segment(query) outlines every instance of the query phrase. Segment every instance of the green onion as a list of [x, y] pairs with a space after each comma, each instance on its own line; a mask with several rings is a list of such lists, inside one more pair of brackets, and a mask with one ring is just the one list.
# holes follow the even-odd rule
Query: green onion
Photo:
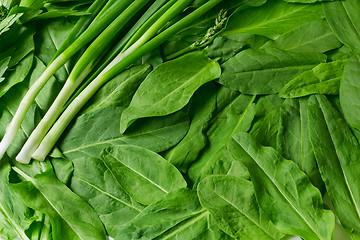
[[28, 110], [38, 94], [43, 87], [59, 68], [65, 64], [69, 59], [87, 44], [91, 41], [102, 31], [123, 11], [131, 4], [132, 0], [124, 0], [120, 1], [117, 1], [110, 7], [104, 12], [104, 17], [94, 20], [86, 30], [82, 33], [80, 37], [75, 40], [68, 48], [51, 62], [44, 72], [30, 88], [20, 103], [19, 107], [14, 116], [12, 120], [8, 126], [5, 134], [0, 144], [0, 159], [1, 159], [10, 145], [12, 141], [15, 137]]
[[97, 61], [102, 58], [99, 57], [105, 50], [111, 44], [118, 34], [124, 27], [127, 22], [139, 11], [144, 7], [149, 0], [136, 0], [129, 6], [100, 34], [86, 50], [77, 62], [60, 92], [52, 105], [34, 131], [33, 131], [16, 158], [19, 162], [26, 163], [30, 162], [32, 154], [36, 149], [45, 135], [62, 111], [64, 106], [73, 93], [95, 66]]
[[219, 3], [222, 0], [210, 0], [197, 9], [174, 24], [153, 38], [149, 41], [142, 45], [137, 44], [140, 39], [136, 42], [124, 52], [120, 53], [102, 72], [102, 73], [93, 80], [72, 102], [66, 109], [50, 130], [41, 143], [39, 147], [32, 156], [35, 159], [40, 160], [44, 160], [54, 146], [57, 141], [70, 122], [91, 97], [95, 94], [100, 87], [132, 64], [146, 54], [150, 52], [163, 43], [173, 35], [194, 22]]

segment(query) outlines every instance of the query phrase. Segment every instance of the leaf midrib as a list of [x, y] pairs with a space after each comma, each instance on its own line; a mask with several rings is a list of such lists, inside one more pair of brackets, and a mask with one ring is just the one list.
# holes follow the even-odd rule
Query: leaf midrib
[[108, 152], [108, 154], [118, 162], [120, 163], [132, 171], [136, 174], [138, 175], [153, 185], [162, 191], [166, 194], [170, 193], [166, 190], [157, 183], [152, 180], [146, 176], [144, 175], [140, 172], [129, 165], [126, 164], [122, 161], [121, 161], [114, 156], [111, 152]]
[[82, 240], [87, 240], [85, 239], [84, 239], [76, 232], [72, 226], [68, 221], [60, 212], [52, 203], [46, 196], [38, 187], [33, 178], [28, 175], [24, 172], [18, 168], [17, 167], [13, 167], [13, 169], [28, 181], [29, 181], [35, 186], [38, 191], [50, 205], [55, 211], [66, 223], [75, 234]]
[[288, 47], [289, 48], [283, 48], [285, 49], [283, 50], [290, 51], [297, 48], [304, 46], [308, 44], [310, 44], [319, 40], [323, 40], [322, 39], [332, 35], [334, 34], [333, 32], [329, 32], [327, 33], [315, 38], [313, 38], [305, 42], [302, 42], [296, 45]]
[[323, 104], [320, 103], [320, 101], [318, 101], [321, 108], [322, 113], [326, 123], [326, 127], [328, 131], [331, 138], [332, 144], [333, 142], [333, 147], [336, 153], [339, 165], [345, 181], [346, 185], [348, 188], [349, 193], [351, 197], [351, 201], [352, 201], [355, 207], [357, 214], [360, 220], [360, 209], [355, 199], [351, 186], [350, 186], [346, 172], [345, 172], [341, 162], [339, 158], [339, 154], [334, 142], [333, 135], [330, 130], [327, 118], [328, 119], [329, 118], [325, 117], [324, 111]]
[[249, 108], [251, 104], [255, 101], [256, 97], [256, 95], [254, 95], [251, 99], [243, 112], [240, 117], [236, 125], [230, 135], [234, 135], [238, 130], [239, 127], [243, 121], [243, 120], [245, 117], [245, 115], [249, 112]]
[[92, 143], [87, 145], [83, 145], [79, 147], [65, 151], [62, 153], [65, 155], [70, 153], [79, 151], [83, 149], [88, 149], [86, 148], [92, 147], [98, 145], [110, 143], [117, 141], [124, 141], [124, 145], [126, 143], [126, 139], [135, 137], [143, 135], [147, 135], [151, 133], [155, 133], [159, 131], [163, 131], [169, 128], [173, 128], [177, 126], [178, 125], [182, 124], [185, 122], [180, 122], [170, 126], [166, 126], [158, 129], [149, 131], [147, 132], [143, 132], [136, 134], [125, 136], [124, 135], [119, 137], [115, 138], [108, 139], [100, 142]]
[[132, 205], [111, 194], [94, 185], [87, 181], [77, 176], [74, 176], [74, 178], [75, 178], [82, 182], [98, 191], [103, 194], [113, 199], [130, 208], [134, 209], [139, 212], [141, 212], [141, 209], [139, 209]]
[[2, 204], [1, 203], [0, 201], [0, 213], [4, 214], [8, 221], [13, 227], [14, 231], [17, 233], [18, 237], [19, 237], [23, 240], [30, 240], [24, 233], [23, 234], [21, 230], [18, 229], [21, 229], [18, 224], [17, 225], [15, 221], [13, 221], [13, 220], [9, 215]]
[[344, 2], [342, 1], [341, 0], [341, 4], [344, 9], [345, 12], [347, 17], [348, 17], [348, 19], [351, 24], [351, 26], [356, 33], [359, 39], [360, 37], [360, 33], [356, 27], [356, 26], [353, 21], [346, 7]]
[[267, 19], [264, 19], [264, 22], [254, 25], [250, 27], [246, 27], [242, 28], [239, 32], [238, 30], [226, 31], [225, 34], [226, 35], [234, 34], [248, 31], [248, 30], [252, 31], [251, 30], [263, 27], [264, 26], [274, 23], [277, 23], [278, 20], [280, 19], [280, 20], [298, 12], [301, 12], [307, 6], [304, 6], [301, 8], [296, 9], [296, 11], [289, 12], [288, 14], [282, 15], [277, 16], [279, 17], [274, 18], [271, 20], [266, 22]]
[[210, 188], [207, 189], [209, 189], [213, 192], [219, 197], [224, 200], [224, 201], [232, 206], [237, 210], [244, 216], [248, 219], [260, 229], [269, 236], [274, 239], [270, 233], [268, 232], [260, 225], [253, 219], [242, 211], [236, 206], [231, 202], [229, 200], [222, 196], [214, 190]]
[[[190, 85], [194, 82], [193, 80], [207, 70], [208, 70], [215, 66], [216, 68], [217, 66], [213, 64], [216, 62], [212, 61], [207, 63], [205, 63], [207, 64], [188, 79], [188, 80], [184, 82], [180, 85], [174, 89], [169, 93], [168, 93], [160, 99], [150, 105], [151, 107], [152, 108], [148, 108], [150, 111], [151, 112], [153, 108], [157, 105], [164, 106], [162, 105], [166, 105], [166, 102], [170, 96], [178, 92], [178, 90], [185, 86]], [[140, 106], [135, 106], [132, 108], [139, 109], [137, 108], [141, 109], [144, 107], [149, 106], [149, 105], [142, 105], [139, 107]], [[146, 116], [158, 116], [158, 114], [154, 115], [155, 114], [146, 114]], [[179, 110], [178, 108], [174, 108], [172, 112]], [[134, 114], [135, 118], [133, 117], [129, 120], [131, 121], [132, 119], [139, 118], [135, 116]], [[137, 114], [140, 116], [142, 116], [144, 115], [143, 111], [141, 114]], [[167, 110], [165, 114], [169, 114]], [[202, 84], [205, 81], [201, 81]], [[199, 82], [198, 82], [197, 85], [201, 83]], [[210, 81], [212, 80], [208, 80], [206, 81]], [[131, 105], [128, 107], [132, 107]], [[147, 112], [145, 109], [145, 113]], [[165, 103], [162, 102], [166, 101], [165, 102]]]
[[[268, 173], [263, 168], [255, 159], [252, 155], [249, 154], [249, 152], [244, 149], [249, 155], [253, 159], [256, 164], [261, 170], [271, 181], [276, 187], [276, 188], [281, 194], [289, 204], [295, 211], [303, 220], [310, 228], [319, 238], [319, 239], [323, 239], [319, 236], [321, 236], [313, 227], [302, 214], [294, 205], [287, 196], [283, 193], [282, 189], [278, 186], [277, 181], [276, 181], [270, 177]], [[259, 153], [259, 151], [257, 151], [257, 156]], [[288, 159], [287, 161], [289, 161]]]
[[197, 214], [201, 214], [191, 220], [187, 223], [182, 226], [176, 230], [172, 232], [166, 236], [158, 238], [160, 240], [166, 240], [172, 237], [178, 233], [189, 227], [194, 223], [198, 221], [200, 219], [208, 215], [210, 213], [204, 209], [203, 210], [197, 213]]
[[291, 66], [285, 66], [269, 68], [264, 69], [260, 68], [259, 69], [247, 70], [239, 72], [238, 72], [231, 73], [237, 75], [252, 73], [257, 72], [263, 72], [275, 70], [278, 71], [285, 71], [289, 69], [298, 69], [309, 68], [309, 69], [321, 63], [314, 63], [312, 64], [297, 65]]

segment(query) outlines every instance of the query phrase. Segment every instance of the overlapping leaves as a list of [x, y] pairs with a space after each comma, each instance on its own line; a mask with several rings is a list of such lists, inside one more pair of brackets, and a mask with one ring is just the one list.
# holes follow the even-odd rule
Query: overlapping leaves
[[[35, 162], [28, 166], [15, 165], [11, 160], [1, 163], [0, 233], [10, 238], [33, 239], [41, 237], [49, 239], [105, 239], [105, 235], [121, 239], [280, 239], [287, 234], [300, 236], [305, 239], [332, 240], [335, 222], [334, 215], [323, 202], [324, 192], [329, 197], [333, 211], [343, 226], [351, 231], [354, 239], [359, 236], [360, 224], [358, 171], [359, 146], [357, 137], [360, 124], [358, 82], [360, 72], [358, 50], [360, 22], [357, 12], [360, 8], [358, 1], [352, 0], [338, 1], [295, 0], [223, 2], [215, 10], [228, 7], [230, 11], [228, 25], [204, 52], [196, 51], [170, 61], [165, 57], [202, 35], [218, 12], [211, 12], [203, 20], [175, 36], [156, 53], [158, 67], [153, 70], [148, 63], [132, 67], [117, 76], [100, 90], [68, 128], [58, 143], [58, 147], [46, 163]], [[49, 63], [73, 24], [62, 16], [86, 15], [86, 5], [92, 1], [24, 1], [0, 22], [0, 135], [3, 133], [23, 94]], [[21, 130], [8, 153], [13, 157], [49, 105], [71, 70], [71, 64], [66, 64], [44, 88], [26, 117]], [[14, 7], [15, 1], [5, 1], [6, 8]], [[194, 1], [193, 6], [203, 1]]]

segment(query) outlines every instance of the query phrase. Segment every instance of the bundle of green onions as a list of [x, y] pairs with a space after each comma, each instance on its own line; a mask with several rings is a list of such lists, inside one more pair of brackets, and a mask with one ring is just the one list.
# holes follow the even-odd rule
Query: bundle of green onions
[[[45, 115], [29, 137], [16, 158], [20, 163], [29, 163], [32, 158], [41, 161], [45, 159], [70, 122], [91, 97], [107, 82], [126, 69], [142, 57], [161, 45], [173, 35], [196, 21], [222, 0], [212, 0], [206, 1], [199, 7], [185, 16], [181, 15], [192, 1], [188, 0], [157, 0], [153, 1], [147, 0], [95, 0], [89, 9], [90, 15], [82, 17], [67, 38], [63, 43], [44, 72], [31, 87], [21, 102], [0, 144], [0, 159], [4, 155], [17, 133], [28, 110], [43, 87], [56, 71], [65, 64], [76, 54], [87, 46], [83, 53], [76, 63], [62, 89]], [[116, 40], [118, 42], [115, 47], [111, 48]], [[123, 36], [120, 41], [118, 39], [120, 35]], [[124, 34], [125, 28], [129, 30]], [[129, 28], [130, 23], [134, 24]]]

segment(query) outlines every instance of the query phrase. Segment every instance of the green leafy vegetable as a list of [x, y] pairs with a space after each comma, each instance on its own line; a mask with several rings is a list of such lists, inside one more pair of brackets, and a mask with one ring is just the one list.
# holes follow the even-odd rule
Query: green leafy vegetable
[[65, 156], [71, 159], [83, 156], [84, 153], [91, 156], [98, 157], [103, 149], [109, 146], [115, 145], [128, 144], [140, 146], [159, 152], [166, 150], [179, 142], [188, 130], [188, 120], [184, 114], [180, 112], [166, 117], [161, 118], [145, 119], [135, 124], [128, 130], [126, 134], [121, 134], [119, 128], [120, 119], [123, 109], [118, 107], [104, 108], [93, 112], [87, 113], [79, 117], [76, 122], [64, 137], [60, 143], [60, 148]]
[[269, 112], [261, 123], [257, 131], [253, 133], [254, 135], [261, 144], [265, 146], [271, 146], [277, 150], [287, 159], [293, 160], [308, 176], [314, 185], [323, 191], [323, 183], [321, 180], [314, 155], [309, 138], [307, 112], [307, 100], [303, 99], [298, 100], [287, 100], [280, 106]]
[[[186, 187], [186, 182], [176, 168], [160, 156], [153, 152], [144, 148], [137, 147], [129, 145], [128, 146], [120, 146], [107, 148], [102, 152], [101, 157], [105, 164], [109, 168], [113, 169], [112, 171], [115, 177], [127, 192], [137, 201], [144, 204], [150, 204], [160, 199], [168, 193], [175, 190]], [[162, 173], [166, 173], [166, 177]]]
[[196, 159], [201, 150], [205, 147], [207, 139], [205, 133], [207, 128], [215, 110], [216, 104], [216, 93], [213, 85], [205, 85], [201, 88], [200, 88], [198, 93], [194, 95], [191, 103], [189, 111], [192, 115], [190, 120], [191, 122], [189, 130], [184, 138], [175, 147], [170, 150], [165, 154], [165, 158], [177, 167], [180, 171], [186, 172], [188, 168]]
[[226, 237], [210, 219], [209, 212], [202, 208], [195, 192], [188, 189], [182, 189], [170, 193], [164, 198], [150, 205], [141, 213], [122, 228], [117, 237], [117, 239], [131, 239], [135, 238], [156, 239], [177, 239], [199, 238], [210, 239], [230, 239]]
[[220, 83], [232, 89], [241, 91], [246, 94], [251, 94], [255, 95], [260, 94], [269, 94], [278, 93], [285, 84], [300, 74], [314, 67], [318, 64], [326, 61], [326, 56], [320, 53], [304, 52], [298, 53], [286, 51], [274, 48], [267, 48], [263, 50], [255, 50], [251, 49], [243, 51], [231, 58], [222, 65], [223, 73], [219, 80]]
[[30, 225], [34, 219], [31, 219], [31, 212], [29, 208], [20, 200], [12, 189], [8, 181], [9, 176], [11, 168], [10, 164], [6, 161], [2, 162], [0, 175], [1, 173], [0, 189], [1, 193], [0, 206], [0, 221], [1, 225], [0, 229], [0, 233], [4, 233], [9, 236], [13, 239], [19, 238], [23, 240], [29, 240], [30, 238], [26, 235], [25, 231], [30, 227]]
[[[189, 170], [189, 175], [194, 182], [196, 182], [205, 177], [214, 171], [214, 164], [218, 164], [218, 159], [222, 157], [225, 153], [227, 144], [230, 141], [233, 134], [249, 130], [250, 126], [255, 114], [253, 102], [254, 98], [244, 95], [229, 97], [232, 92], [228, 89], [221, 89], [224, 90], [218, 94], [218, 101], [222, 101], [227, 102], [215, 117], [212, 124], [207, 132], [207, 136], [209, 140], [210, 144], [199, 157], [198, 161], [193, 164]], [[247, 174], [247, 170], [244, 167], [240, 165], [240, 172]]]
[[[0, 35], [9, 30], [12, 25], [20, 18], [22, 14], [12, 14], [3, 19], [1, 19], [0, 28]], [[2, 5], [1, 7], [3, 8]]]
[[22, 60], [18, 65], [17, 63], [16, 70], [14, 71], [9, 73], [5, 80], [0, 83], [0, 97], [1, 97], [11, 88], [18, 83], [23, 81], [28, 75], [31, 69], [34, 57], [33, 54], [30, 54]]
[[306, 52], [326, 52], [332, 50], [341, 46], [341, 44], [326, 22], [323, 20], [306, 23], [300, 26], [289, 32], [287, 32], [281, 35], [273, 41], [269, 41], [261, 48], [274, 47], [279, 48], [287, 51]]
[[[253, 137], [248, 134], [244, 133], [235, 135], [232, 137], [244, 151], [242, 160], [249, 170], [259, 204], [280, 231], [284, 233], [298, 235], [308, 239], [331, 239], [334, 229], [334, 216], [328, 209], [324, 211], [320, 191], [313, 186], [308, 178], [299, 168], [294, 162], [285, 159], [276, 151], [272, 148], [260, 146]], [[262, 186], [267, 186], [265, 190]], [[277, 201], [272, 200], [277, 199]]]
[[209, 46], [208, 51], [208, 56], [213, 58], [217, 57], [221, 57], [221, 62], [224, 62], [238, 53], [243, 50], [249, 48], [253, 49], [257, 49], [264, 45], [269, 39], [268, 38], [252, 34], [248, 34], [242, 33], [244, 34], [237, 34], [224, 36], [222, 35], [214, 39], [213, 43]]
[[41, 211], [50, 216], [50, 219], [53, 231], [53, 239], [61, 239], [60, 236], [72, 239], [105, 239], [105, 232], [101, 222], [94, 210], [57, 179], [51, 170], [45, 171], [44, 173], [33, 176], [29, 176], [28, 174], [17, 168], [14, 170], [19, 173], [26, 181], [15, 185], [13, 188], [19, 195], [23, 197], [29, 207]]
[[9, 62], [10, 62], [11, 57], [8, 57], [0, 61], [0, 83], [6, 78], [2, 77], [6, 70], [7, 70]]
[[340, 87], [340, 103], [345, 117], [349, 124], [356, 129], [360, 129], [360, 121], [358, 113], [359, 97], [359, 90], [358, 88], [359, 84], [357, 80], [357, 77], [360, 72], [360, 57], [357, 53], [351, 57], [347, 63], [344, 68], [343, 78]]
[[198, 191], [201, 204], [211, 212], [220, 228], [234, 238], [253, 239], [280, 239], [282, 236], [268, 218], [263, 211], [259, 208], [251, 182], [238, 178], [230, 176], [209, 176], [200, 182], [198, 186]]
[[274, 39], [280, 35], [293, 29], [307, 22], [313, 21], [320, 18], [322, 14], [320, 5], [311, 6], [313, 5], [307, 5], [289, 4], [282, 0], [272, 0], [260, 7], [245, 9], [247, 10], [236, 12], [231, 18], [226, 29], [223, 34], [225, 35], [239, 33], [250, 33], [265, 36]]
[[78, 195], [90, 204], [98, 214], [106, 229], [109, 235], [113, 237], [120, 231], [121, 226], [125, 224], [140, 213], [144, 207], [144, 206], [138, 203], [129, 196], [124, 190], [116, 178], [115, 178], [111, 168], [103, 161], [99, 159], [91, 157], [81, 157], [83, 158], [73, 159], [74, 167], [74, 174], [71, 183], [71, 189]]
[[258, 239], [351, 240], [360, 239], [359, 160], [360, 122], [359, 118], [360, 40], [359, 0], [53, 0], [0, 0], [0, 238], [12, 240], [68, 240], [76, 239], [117, 240], [178, 240], [201, 239], [207, 240]]
[[355, 51], [358, 51], [360, 42], [360, 26], [359, 22], [360, 18], [358, 14], [357, 14], [360, 9], [360, 3], [355, 0], [347, 0], [345, 1], [336, 1], [322, 4], [326, 20], [337, 36], [340, 41]]
[[329, 101], [323, 96], [312, 96], [309, 101], [309, 121], [310, 137], [318, 164], [321, 175], [325, 183], [329, 197], [334, 207], [336, 213], [343, 225], [359, 234], [360, 228], [360, 214], [359, 207], [360, 201], [358, 192], [359, 192], [358, 178], [357, 178], [360, 152], [358, 142], [341, 116], [331, 105]]
[[[158, 67], [152, 72], [147, 77], [134, 95], [129, 107], [125, 110], [121, 117], [120, 129], [123, 133], [135, 119], [147, 117], [168, 115], [177, 111], [184, 107], [189, 101], [194, 92], [202, 85], [219, 77], [221, 72], [219, 65], [214, 61], [209, 59], [199, 52], [194, 52], [172, 61], [163, 64]], [[151, 86], [160, 86], [156, 88], [152, 88]]]
[[312, 69], [303, 73], [286, 84], [283, 88], [279, 93], [279, 96], [287, 98], [291, 98], [302, 97], [307, 95], [316, 94], [324, 94], [335, 95], [339, 94], [340, 82], [342, 78], [344, 67], [348, 60], [339, 60], [333, 62], [320, 64]]

